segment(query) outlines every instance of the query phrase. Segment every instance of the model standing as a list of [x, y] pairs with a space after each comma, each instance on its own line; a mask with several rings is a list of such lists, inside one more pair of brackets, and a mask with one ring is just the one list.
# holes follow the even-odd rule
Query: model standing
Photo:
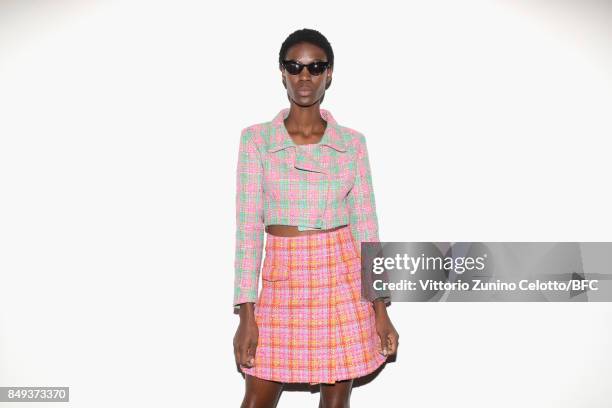
[[[331, 83], [334, 59], [332, 48], [326, 38], [316, 30], [302, 29], [291, 34], [280, 47], [279, 65], [291, 107], [282, 110], [270, 121], [250, 126], [242, 130], [237, 171], [237, 216], [234, 307], [240, 315], [240, 323], [234, 339], [235, 358], [240, 370], [246, 374], [246, 390], [242, 407], [276, 407], [284, 382], [321, 384], [321, 407], [348, 407], [353, 379], [373, 372], [397, 351], [399, 336], [386, 313], [390, 298], [361, 299], [360, 242], [379, 242], [374, 194], [365, 137], [357, 131], [338, 124], [329, 111], [319, 107]], [[261, 270], [262, 290], [258, 295], [258, 288], [265, 230], [266, 234], [265, 257]]]

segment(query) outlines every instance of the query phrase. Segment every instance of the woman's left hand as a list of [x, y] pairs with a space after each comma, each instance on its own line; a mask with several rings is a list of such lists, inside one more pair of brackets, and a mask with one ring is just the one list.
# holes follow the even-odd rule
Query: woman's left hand
[[399, 343], [399, 335], [392, 324], [386, 311], [386, 307], [384, 306], [376, 308], [375, 322], [376, 326], [376, 331], [380, 338], [380, 343], [378, 348], [378, 352], [386, 356], [392, 355], [396, 354]]

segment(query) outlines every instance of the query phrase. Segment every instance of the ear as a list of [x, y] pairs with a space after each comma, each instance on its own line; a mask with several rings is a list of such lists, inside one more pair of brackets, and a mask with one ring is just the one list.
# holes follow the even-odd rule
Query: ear
[[287, 89], [286, 81], [284, 77], [283, 76], [282, 82], [285, 89]]

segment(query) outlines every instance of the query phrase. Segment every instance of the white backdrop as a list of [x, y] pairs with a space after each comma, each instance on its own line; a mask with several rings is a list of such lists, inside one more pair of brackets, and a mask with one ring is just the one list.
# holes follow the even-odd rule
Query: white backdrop
[[[232, 314], [235, 165], [241, 128], [270, 119], [288, 103], [276, 64], [281, 43], [294, 29], [317, 28], [331, 41], [336, 57], [333, 83], [322, 103], [340, 123], [363, 132], [368, 140], [382, 241], [611, 241], [610, 148], [612, 100], [612, 3], [604, 1], [519, 1], [285, 2], [251, 2], [149, 1], [4, 0], [0, 2], [0, 386], [69, 386], [72, 407], [238, 407], [245, 384], [234, 363], [232, 340], [239, 318]], [[401, 337], [398, 356], [371, 383], [353, 390], [352, 406], [463, 407], [609, 407], [612, 401], [611, 305], [604, 303], [394, 303], [388, 311]], [[284, 392], [279, 407], [317, 407], [318, 393]]]

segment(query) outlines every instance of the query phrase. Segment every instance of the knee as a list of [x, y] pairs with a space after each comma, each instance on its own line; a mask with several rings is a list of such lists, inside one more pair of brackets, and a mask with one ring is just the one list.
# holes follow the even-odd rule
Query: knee
[[255, 398], [251, 396], [245, 396], [241, 405], [240, 408], [270, 408], [274, 406], [272, 405], [267, 405], [260, 402]]
[[264, 395], [258, 395], [254, 393], [247, 393], [244, 398], [240, 408], [275, 408], [277, 405], [278, 399], [270, 396]]
[[320, 404], [320, 408], [350, 408], [350, 406], [349, 401], [342, 399], [338, 398], [336, 399], [326, 400], [322, 400]]
[[240, 407], [241, 408], [256, 408], [257, 406], [254, 399], [247, 396], [245, 396]]

